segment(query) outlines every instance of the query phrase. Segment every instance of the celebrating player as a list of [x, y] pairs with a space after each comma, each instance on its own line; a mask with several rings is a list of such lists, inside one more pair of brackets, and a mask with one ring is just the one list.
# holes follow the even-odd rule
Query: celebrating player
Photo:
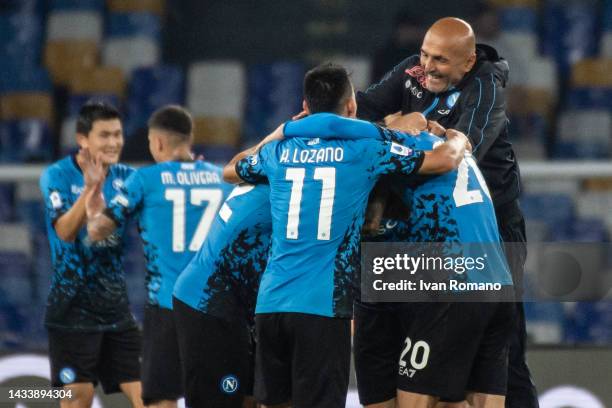
[[[514, 305], [500, 300], [512, 300], [512, 281], [500, 240], [490, 194], [481, 174], [471, 155], [466, 155], [457, 171], [407, 184], [401, 179], [395, 179], [393, 187], [400, 193], [408, 209], [406, 222], [394, 220], [382, 224], [382, 235], [392, 236], [394, 241], [422, 243], [455, 243], [454, 250], [464, 256], [488, 254], [484, 270], [450, 275], [465, 282], [500, 283], [504, 292], [493, 295], [488, 303], [464, 302], [465, 297], [457, 297], [457, 302], [441, 302], [373, 305], [359, 302], [355, 304], [355, 335], [354, 344], [357, 379], [361, 402], [370, 407], [429, 407], [441, 397], [446, 401], [461, 401], [467, 397], [473, 406], [503, 408], [507, 377], [508, 336], [513, 331]], [[319, 118], [313, 116], [285, 125], [285, 137], [294, 137], [312, 133], [345, 138], [371, 137], [397, 141], [416, 149], [430, 150], [443, 140], [425, 132], [413, 137], [379, 128], [367, 122], [336, 117]], [[425, 125], [424, 120], [417, 113], [415, 120]]]
[[180, 365], [176, 329], [172, 313], [172, 293], [176, 279], [205, 240], [215, 216], [231, 186], [221, 181], [221, 169], [203, 161], [194, 161], [191, 154], [192, 132], [192, 120], [190, 114], [182, 107], [170, 105], [160, 108], [149, 119], [149, 148], [157, 164], [139, 169], [130, 176], [106, 209], [100, 194], [92, 194], [87, 202], [88, 232], [91, 239], [98, 242], [124, 226], [129, 217], [137, 217], [147, 263], [147, 277], [148, 301], [145, 311], [143, 353], [143, 399], [147, 406], [175, 407], [177, 398], [183, 395], [182, 371]]
[[[350, 319], [352, 315], [354, 272], [358, 262], [359, 235], [369, 192], [381, 174], [441, 173], [456, 168], [467, 144], [466, 137], [458, 133], [450, 141], [427, 154], [394, 143], [368, 139], [350, 141], [297, 138], [266, 143], [257, 154], [248, 157], [248, 152], [241, 153], [224, 168], [224, 177], [229, 181], [258, 183], [269, 180], [273, 232], [270, 258], [261, 282], [256, 307], [256, 329], [257, 337], [255, 395], [265, 405], [288, 404], [303, 407], [344, 407], [348, 385], [350, 353]], [[353, 118], [357, 108], [351, 83], [344, 68], [329, 64], [311, 69], [304, 78], [304, 107], [310, 113], [329, 112]]]
[[[141, 407], [140, 362], [140, 333], [130, 312], [122, 263], [123, 251], [122, 240], [124, 229], [120, 227], [103, 241], [93, 242], [86, 235], [86, 199], [95, 191], [110, 200], [134, 170], [118, 162], [123, 145], [122, 127], [117, 109], [104, 103], [88, 103], [80, 109], [76, 127], [76, 138], [81, 150], [77, 155], [64, 158], [46, 169], [41, 177], [40, 186], [45, 202], [47, 231], [50, 243], [54, 273], [47, 305], [45, 324], [48, 329], [51, 366], [51, 381], [53, 386], [63, 386], [72, 391], [72, 399], [60, 401], [62, 407], [91, 407], [95, 385], [100, 381], [106, 394], [123, 391], [130, 400], [133, 407]], [[91, 169], [92, 161], [99, 165]]]

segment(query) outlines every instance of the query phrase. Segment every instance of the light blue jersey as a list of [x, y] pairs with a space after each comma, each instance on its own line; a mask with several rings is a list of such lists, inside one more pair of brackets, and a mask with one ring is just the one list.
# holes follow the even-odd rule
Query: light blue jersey
[[174, 294], [176, 298], [194, 309], [217, 317], [234, 320], [241, 318], [250, 323], [253, 317], [259, 281], [267, 263], [271, 237], [270, 190], [267, 184], [252, 185], [244, 184], [234, 188], [214, 220], [210, 233], [199, 251], [180, 275], [175, 285]]
[[141, 238], [143, 242], [147, 266], [146, 282], [148, 293], [148, 303], [172, 310], [172, 293], [176, 279], [202, 245], [208, 234], [215, 217], [232, 186], [222, 181], [222, 170], [218, 167], [203, 161], [185, 162], [170, 161], [157, 164], [139, 169], [127, 179], [121, 193], [116, 195], [110, 203], [106, 212], [119, 226], [123, 226], [131, 215], [137, 217]]
[[[119, 228], [102, 242], [92, 242], [88, 239], [86, 227], [82, 228], [73, 242], [65, 242], [58, 237], [54, 225], [61, 216], [71, 209], [84, 190], [84, 178], [74, 156], [69, 156], [49, 166], [43, 173], [40, 180], [40, 187], [45, 204], [47, 233], [50, 244], [53, 269], [53, 276], [47, 306], [45, 322], [48, 327], [77, 330], [97, 331], [112, 330], [122, 330], [136, 324], [130, 312], [123, 266], [123, 244], [124, 228]], [[131, 167], [119, 164], [109, 166], [103, 189], [103, 195], [107, 201], [115, 196], [126, 180], [134, 171]]]
[[[473, 270], [464, 277], [469, 282], [498, 283], [505, 285], [512, 285], [511, 275], [504, 255], [491, 196], [484, 179], [474, 159], [470, 154], [466, 154], [458, 169], [439, 176], [415, 177], [410, 179], [395, 177], [391, 179], [391, 188], [399, 194], [410, 209], [410, 214], [406, 222], [395, 222], [391, 220], [385, 220], [382, 234], [397, 240], [422, 243], [431, 242], [481, 243], [483, 245], [469, 245], [469, 250], [476, 254], [462, 254], [466, 256], [487, 254], [487, 267], [483, 270]], [[297, 137], [306, 132], [311, 136], [317, 134], [327, 137], [340, 137], [352, 140], [360, 140], [374, 137], [380, 139], [400, 143], [413, 149], [430, 150], [445, 140], [423, 131], [416, 137], [382, 128], [369, 122], [343, 118], [339, 116], [327, 114], [320, 118], [313, 117], [286, 123], [284, 131], [286, 137]]]
[[397, 174], [410, 175], [419, 169], [424, 157], [424, 153], [391, 142], [369, 139], [349, 141], [312, 138], [295, 138], [266, 144], [258, 154], [239, 161], [236, 166], [239, 176], [247, 182], [256, 183], [268, 179], [270, 186], [270, 198], [273, 229], [271, 255], [266, 269], [262, 278], [257, 301], [256, 313], [294, 312], [333, 317], [351, 317], [356, 268], [359, 262], [359, 242], [368, 196], [377, 179], [384, 174]]

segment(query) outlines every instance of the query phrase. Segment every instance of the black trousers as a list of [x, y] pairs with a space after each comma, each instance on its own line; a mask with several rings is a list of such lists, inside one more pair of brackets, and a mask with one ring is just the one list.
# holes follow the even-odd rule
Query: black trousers
[[[516, 328], [510, 340], [508, 381], [505, 408], [539, 408], [536, 388], [526, 362], [526, 326], [523, 302], [516, 302]], [[501, 237], [505, 243], [510, 243], [505, 247], [507, 259], [513, 276], [517, 300], [522, 299], [524, 266], [527, 254], [526, 242], [525, 221], [517, 199], [496, 209], [496, 214]]]

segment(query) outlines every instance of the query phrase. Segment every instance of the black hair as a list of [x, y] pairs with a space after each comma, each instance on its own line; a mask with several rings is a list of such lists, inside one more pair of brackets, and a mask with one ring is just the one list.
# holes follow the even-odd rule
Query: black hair
[[88, 135], [92, 129], [95, 121], [104, 120], [121, 119], [119, 112], [113, 105], [104, 101], [88, 101], [81, 108], [77, 119], [76, 128], [77, 133]]
[[304, 78], [303, 88], [305, 101], [311, 113], [325, 112], [336, 113], [340, 113], [347, 98], [351, 97], [352, 91], [352, 87], [347, 70], [342, 66], [330, 63], [326, 63], [318, 66], [308, 71]]
[[148, 122], [148, 127], [168, 132], [175, 136], [179, 137], [182, 142], [189, 141], [192, 135], [193, 123], [191, 115], [185, 108], [177, 105], [167, 105], [160, 108], [153, 113]]

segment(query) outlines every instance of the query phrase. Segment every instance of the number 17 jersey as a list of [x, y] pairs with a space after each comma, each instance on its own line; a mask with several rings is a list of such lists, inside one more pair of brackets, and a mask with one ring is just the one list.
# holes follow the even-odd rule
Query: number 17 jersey
[[127, 179], [120, 193], [110, 203], [106, 213], [119, 225], [123, 225], [128, 217], [136, 216], [144, 249], [147, 267], [146, 281], [148, 294], [148, 304], [172, 309], [172, 293], [176, 279], [202, 245], [209, 231], [213, 221], [222, 203], [231, 190], [232, 186], [222, 181], [222, 169], [204, 161], [184, 162], [171, 161], [140, 168]]

